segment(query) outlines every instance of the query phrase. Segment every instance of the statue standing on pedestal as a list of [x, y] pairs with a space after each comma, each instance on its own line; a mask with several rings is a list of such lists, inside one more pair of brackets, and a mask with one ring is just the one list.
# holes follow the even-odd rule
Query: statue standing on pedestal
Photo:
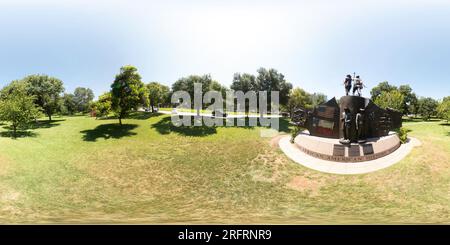
[[352, 115], [349, 109], [349, 108], [345, 107], [344, 110], [341, 120], [343, 121], [343, 134], [344, 138], [340, 140], [340, 142], [346, 144], [346, 143], [350, 143], [351, 130], [352, 120]]
[[364, 111], [365, 111], [362, 107], [356, 115], [355, 122], [355, 123], [357, 134], [357, 139], [359, 143], [361, 143], [365, 142], [363, 135], [364, 125]]
[[352, 93], [354, 96], [356, 91], [357, 93], [357, 95], [360, 96], [362, 95], [362, 91], [363, 87], [364, 87], [363, 82], [360, 77], [359, 75], [354, 78], [353, 79], [353, 89]]
[[344, 85], [346, 93], [346, 96], [348, 96], [350, 92], [352, 85], [352, 79], [351, 75], [348, 74], [345, 79], [344, 81]]

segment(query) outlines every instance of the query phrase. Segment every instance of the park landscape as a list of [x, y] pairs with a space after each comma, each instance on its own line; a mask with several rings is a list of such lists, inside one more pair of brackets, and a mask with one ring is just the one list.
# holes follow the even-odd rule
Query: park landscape
[[395, 86], [384, 81], [370, 91], [372, 98], [380, 107], [394, 109], [403, 112], [403, 127], [409, 136], [419, 139], [423, 143], [396, 165], [371, 173], [358, 175], [340, 175], [324, 173], [306, 168], [286, 157], [278, 147], [277, 141], [280, 135], [295, 134], [298, 130], [287, 117], [280, 118], [279, 135], [271, 138], [261, 137], [262, 126], [233, 127], [221, 126], [174, 126], [169, 115], [174, 105], [170, 101], [171, 92], [182, 89], [190, 91], [194, 82], [203, 83], [205, 91], [248, 90], [266, 90], [266, 86], [280, 90], [281, 111], [289, 112], [298, 107], [310, 108], [325, 101], [326, 95], [308, 92], [298, 87], [294, 88], [278, 70], [261, 68], [256, 75], [236, 73], [229, 89], [207, 75], [201, 76], [194, 75], [178, 79], [171, 88], [156, 82], [144, 84], [136, 68], [132, 66], [124, 66], [116, 76], [109, 92], [94, 98], [93, 92], [86, 88], [77, 88], [73, 94], [65, 93], [62, 80], [45, 75], [32, 75], [8, 84], [0, 92], [0, 215], [0, 223], [163, 223], [240, 224], [244, 223], [305, 224], [379, 224], [450, 223], [450, 151], [449, 96], [438, 100], [416, 96], [409, 85]]

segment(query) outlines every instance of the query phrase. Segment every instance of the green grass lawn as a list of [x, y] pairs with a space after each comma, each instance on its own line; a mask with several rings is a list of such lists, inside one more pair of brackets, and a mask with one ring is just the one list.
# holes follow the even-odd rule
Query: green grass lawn
[[154, 115], [142, 113], [124, 121], [123, 127], [119, 127], [117, 120], [97, 120], [83, 116], [57, 118], [52, 122], [42, 121], [33, 129], [16, 139], [9, 138], [5, 128], [0, 128], [0, 223], [312, 223], [316, 224], [345, 223], [450, 223], [450, 126], [435, 121], [424, 123], [409, 122], [403, 125], [412, 130], [409, 135], [419, 138], [423, 144], [402, 161], [386, 169], [365, 175], [345, 176], [326, 174], [305, 168], [291, 161], [267, 138], [260, 138], [260, 128], [219, 127], [215, 128], [176, 128], [171, 125], [169, 115]]

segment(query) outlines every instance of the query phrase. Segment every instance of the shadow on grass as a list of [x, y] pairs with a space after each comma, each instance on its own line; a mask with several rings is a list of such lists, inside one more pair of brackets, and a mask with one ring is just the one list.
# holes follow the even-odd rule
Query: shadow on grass
[[[216, 127], [209, 127], [204, 125], [202, 126], [180, 126], [178, 127], [172, 124], [171, 117], [164, 117], [158, 122], [152, 125], [152, 128], [154, 128], [161, 134], [169, 134], [173, 132], [183, 135], [188, 136], [200, 137], [209, 135], [217, 133]], [[193, 118], [192, 116], [191, 119]]]
[[113, 124], [103, 124], [96, 127], [95, 129], [87, 130], [80, 131], [80, 133], [83, 133], [83, 140], [85, 141], [89, 141], [93, 142], [98, 141], [96, 140], [100, 138], [107, 139], [119, 139], [123, 137], [132, 136], [137, 134], [134, 132], [129, 132], [134, 129], [139, 125], [133, 124], [126, 124], [120, 125], [116, 123]]
[[[129, 119], [144, 120], [148, 119], [152, 117], [156, 117], [162, 115], [161, 113], [155, 112], [156, 113], [148, 112], [132, 112], [134, 113], [129, 113], [131, 114], [123, 119]], [[118, 119], [118, 117], [114, 115], [109, 115], [111, 116], [99, 117], [98, 120], [105, 120]]]
[[162, 115], [161, 113], [155, 112], [135, 112], [133, 113], [132, 113], [126, 118], [131, 119], [144, 120], [148, 119], [152, 117], [156, 117]]
[[21, 130], [16, 132], [16, 134], [14, 134], [12, 130], [8, 130], [10, 131], [4, 131], [0, 132], [0, 137], [7, 137], [15, 139], [19, 138], [32, 137], [36, 137], [38, 134], [32, 131]]
[[30, 124], [30, 128], [34, 129], [43, 128], [50, 128], [61, 125], [60, 124], [60, 122], [65, 121], [65, 119], [53, 119], [52, 121], [46, 120], [39, 120], [35, 122]]
[[[164, 117], [158, 122], [152, 125], [151, 127], [156, 129], [160, 134], [169, 134], [172, 132], [182, 135], [188, 136], [201, 137], [206, 136], [217, 133], [217, 127], [231, 127], [227, 126], [226, 120], [230, 120], [230, 119], [223, 119], [223, 126], [206, 126], [203, 122], [202, 126], [194, 126], [194, 117], [190, 117], [192, 126], [175, 126], [172, 122], [170, 117]], [[290, 125], [288, 120], [284, 118], [280, 118], [279, 123], [279, 131], [282, 132], [289, 133], [291, 129], [289, 127]], [[245, 118], [244, 126], [238, 126], [237, 119], [231, 119], [234, 120], [234, 127], [238, 127], [246, 129], [252, 129], [256, 126], [250, 126], [249, 119]], [[205, 118], [205, 116], [202, 117]]]

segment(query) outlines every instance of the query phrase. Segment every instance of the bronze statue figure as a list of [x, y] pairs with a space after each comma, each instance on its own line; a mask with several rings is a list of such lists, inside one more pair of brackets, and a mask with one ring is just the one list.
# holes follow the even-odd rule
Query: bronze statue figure
[[359, 75], [354, 78], [353, 79], [353, 89], [352, 93], [354, 96], [356, 91], [357, 93], [357, 95], [360, 96], [362, 95], [362, 90], [364, 86], [363, 82], [360, 77]]
[[341, 120], [343, 121], [343, 139], [340, 140], [341, 143], [350, 143], [350, 139], [352, 122], [352, 115], [349, 109], [349, 108], [345, 107], [344, 110]]
[[358, 113], [356, 114], [355, 123], [356, 128], [357, 136], [358, 143], [364, 143], [365, 141], [363, 136], [364, 124], [364, 108], [360, 108]]
[[346, 93], [346, 96], [348, 96], [352, 86], [352, 80], [351, 75], [348, 74], [345, 79], [344, 81], [344, 85]]

